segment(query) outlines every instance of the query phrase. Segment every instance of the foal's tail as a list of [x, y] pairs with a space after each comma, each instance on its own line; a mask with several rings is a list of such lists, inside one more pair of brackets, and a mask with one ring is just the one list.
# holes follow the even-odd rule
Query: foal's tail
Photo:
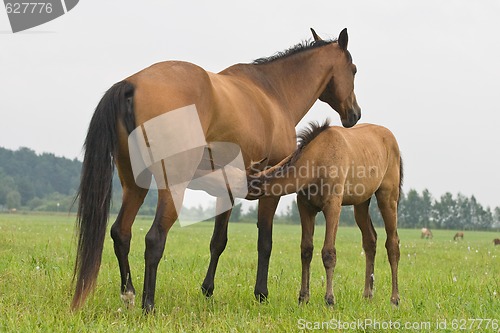
[[404, 175], [403, 160], [401, 156], [400, 157], [400, 169], [399, 186], [399, 190], [398, 205], [399, 207], [399, 202], [401, 198], [403, 182]]
[[90, 291], [94, 288], [100, 266], [112, 192], [112, 183], [114, 168], [114, 159], [118, 145], [118, 133], [117, 124], [121, 120], [129, 132], [135, 125], [135, 121], [132, 102], [134, 87], [130, 82], [122, 81], [112, 86], [104, 95], [99, 103], [91, 120], [84, 145], [85, 153], [82, 169], [80, 186], [75, 200], [79, 199], [77, 221], [78, 247], [73, 279], [76, 279], [76, 287], [74, 297], [71, 305], [72, 309], [77, 309], [83, 304]]

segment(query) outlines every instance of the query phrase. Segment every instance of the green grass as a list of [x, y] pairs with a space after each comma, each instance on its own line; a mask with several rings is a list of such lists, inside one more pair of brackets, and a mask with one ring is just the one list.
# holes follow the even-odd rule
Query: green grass
[[[119, 272], [113, 252], [111, 237], [107, 236], [96, 292], [89, 298], [81, 311], [73, 313], [68, 309], [72, 296], [71, 281], [75, 254], [74, 217], [19, 215], [0, 215], [0, 332], [67, 332], [71, 331], [112, 332], [181, 332], [297, 332], [325, 322], [333, 329], [340, 319], [342, 325], [354, 325], [354, 321], [367, 319], [386, 325], [430, 323], [431, 328], [419, 332], [437, 331], [435, 323], [446, 323], [447, 331], [451, 332], [462, 326], [469, 331], [496, 332], [500, 319], [500, 246], [494, 247], [492, 240], [498, 234], [485, 232], [466, 232], [464, 241], [452, 242], [453, 231], [434, 231], [434, 240], [421, 240], [419, 230], [400, 230], [401, 256], [399, 271], [401, 304], [397, 309], [390, 305], [390, 274], [384, 246], [385, 232], [378, 229], [379, 239], [375, 271], [375, 294], [372, 300], [362, 299], [364, 266], [359, 229], [340, 227], [337, 240], [337, 265], [334, 276], [334, 291], [337, 303], [332, 309], [324, 305], [324, 272], [320, 254], [324, 233], [324, 227], [317, 227], [311, 281], [311, 298], [309, 304], [298, 307], [297, 300], [300, 283], [300, 226], [275, 225], [269, 280], [270, 299], [266, 305], [257, 303], [253, 296], [257, 262], [257, 230], [255, 224], [230, 224], [228, 245], [218, 265], [214, 297], [206, 300], [199, 291], [209, 260], [209, 245], [213, 223], [201, 223], [185, 228], [174, 226], [168, 236], [165, 254], [159, 268], [156, 297], [156, 311], [154, 315], [144, 316], [138, 303], [134, 309], [125, 309], [119, 297]], [[142, 294], [144, 237], [150, 225], [150, 219], [138, 219], [135, 224], [130, 257], [138, 302]], [[364, 331], [360, 326], [342, 329], [329, 331]], [[373, 327], [365, 326], [366, 331], [376, 331]], [[482, 323], [474, 319], [486, 319]]]

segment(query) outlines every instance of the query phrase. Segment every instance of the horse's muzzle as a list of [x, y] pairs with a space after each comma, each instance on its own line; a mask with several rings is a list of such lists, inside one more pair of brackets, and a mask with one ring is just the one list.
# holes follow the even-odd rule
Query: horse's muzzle
[[349, 128], [354, 126], [359, 120], [361, 117], [361, 111], [359, 108], [356, 110], [351, 110], [348, 114], [347, 118], [345, 119], [341, 119], [342, 123], [342, 124], [345, 128]]

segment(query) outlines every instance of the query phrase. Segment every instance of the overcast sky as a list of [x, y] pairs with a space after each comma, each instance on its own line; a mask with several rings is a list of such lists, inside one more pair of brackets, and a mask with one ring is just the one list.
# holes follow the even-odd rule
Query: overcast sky
[[[310, 37], [309, 27], [313, 27], [322, 37], [335, 37], [346, 26], [349, 33], [349, 49], [358, 68], [355, 85], [358, 102], [362, 109], [362, 122], [376, 123], [390, 128], [398, 139], [405, 162], [405, 190], [428, 188], [436, 198], [447, 191], [475, 196], [483, 205], [500, 206], [500, 131], [499, 81], [500, 75], [500, 4], [499, 0], [411, 1], [394, 0], [378, 3], [367, 1], [145, 1], [82, 1], [69, 13], [51, 22], [22, 33], [12, 34], [5, 10], [0, 8], [0, 146], [11, 149], [26, 146], [39, 153], [49, 152], [70, 158], [82, 158], [81, 149], [89, 121], [102, 94], [114, 83], [156, 62], [172, 59], [191, 61], [214, 73], [236, 63], [271, 55]], [[336, 125], [341, 124], [338, 115], [325, 104], [317, 102], [299, 127], [309, 120], [331, 118]]]

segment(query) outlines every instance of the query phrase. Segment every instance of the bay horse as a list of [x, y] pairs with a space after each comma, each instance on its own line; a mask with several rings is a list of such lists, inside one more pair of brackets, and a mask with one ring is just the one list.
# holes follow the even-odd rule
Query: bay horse
[[370, 124], [358, 125], [350, 129], [334, 126], [330, 127], [328, 120], [322, 125], [311, 123], [310, 128], [298, 133], [299, 145], [297, 150], [275, 166], [263, 171], [248, 171], [249, 194], [247, 198], [276, 197], [297, 192], [297, 202], [301, 220], [302, 233], [301, 246], [302, 276], [299, 303], [308, 302], [309, 298], [310, 265], [313, 255], [313, 240], [315, 217], [319, 211], [323, 211], [326, 221], [325, 237], [322, 252], [322, 258], [326, 273], [326, 287], [325, 302], [330, 305], [334, 303], [332, 278], [337, 259], [335, 243], [342, 205], [354, 205], [355, 220], [362, 234], [363, 247], [366, 257], [365, 285], [363, 296], [370, 299], [373, 295], [374, 264], [377, 236], [369, 212], [370, 201], [374, 193], [384, 221], [387, 239], [385, 244], [392, 273], [392, 286], [391, 303], [395, 305], [399, 304], [398, 281], [398, 265], [400, 254], [397, 227], [397, 212], [403, 177], [402, 161], [397, 142], [392, 133], [386, 128]]
[[456, 241], [459, 237], [462, 241], [463, 240], [464, 234], [463, 232], [458, 232], [454, 235], [453, 240]]
[[[195, 105], [206, 142], [230, 142], [240, 146], [245, 166], [265, 156], [270, 163], [277, 163], [295, 149], [295, 126], [318, 99], [330, 105], [339, 115], [344, 127], [353, 127], [362, 115], [354, 91], [356, 68], [347, 49], [348, 39], [347, 29], [342, 30], [337, 40], [323, 40], [312, 29], [313, 41], [304, 42], [268, 58], [260, 58], [249, 64], [235, 64], [218, 73], [209, 72], [193, 64], [179, 61], [168, 61], [155, 64], [115, 84], [106, 92], [97, 106], [90, 123], [84, 145], [85, 149], [80, 186], [77, 194], [78, 202], [77, 226], [78, 242], [74, 275], [75, 291], [71, 306], [75, 310], [83, 304], [90, 291], [94, 289], [100, 266], [109, 211], [113, 173], [115, 164], [123, 190], [122, 205], [111, 230], [115, 254], [118, 260], [121, 279], [120, 287], [122, 300], [134, 304], [135, 294], [128, 257], [134, 219], [149, 189], [138, 186], [134, 178], [129, 151], [128, 136], [135, 129], [140, 129], [150, 120], [186, 106]], [[146, 236], [144, 287], [142, 297], [142, 307], [146, 313], [154, 308], [157, 268], [164, 251], [167, 233], [178, 217], [171, 191], [167, 189], [158, 189], [158, 202], [155, 218]], [[267, 283], [269, 262], [272, 246], [272, 220], [280, 198], [264, 198], [258, 201], [258, 266], [254, 295], [261, 302], [268, 297]], [[215, 273], [219, 258], [227, 244], [227, 225], [231, 210], [216, 216], [214, 229], [210, 244], [210, 263], [201, 288], [207, 298], [213, 294]], [[157, 174], [152, 174], [157, 181]]]
[[430, 229], [426, 228], [422, 228], [421, 231], [421, 239], [425, 238], [428, 239], [430, 238], [431, 240], [433, 237], [433, 235]]
[[500, 245], [500, 239], [498, 238], [497, 238], [493, 240], [494, 245], [497, 246], [495, 245]]

